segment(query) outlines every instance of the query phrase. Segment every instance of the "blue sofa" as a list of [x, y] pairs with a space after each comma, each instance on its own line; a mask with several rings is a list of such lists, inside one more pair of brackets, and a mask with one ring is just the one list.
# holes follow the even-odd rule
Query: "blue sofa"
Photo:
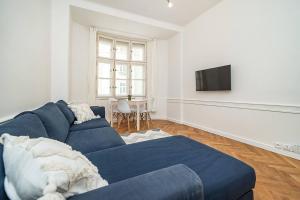
[[[228, 200], [253, 200], [253, 190], [255, 183], [255, 173], [253, 168], [238, 160], [203, 144], [197, 142], [182, 136], [177, 136], [149, 141], [127, 145], [105, 119], [105, 108], [96, 106], [90, 107], [95, 114], [102, 117], [78, 125], [74, 124], [75, 117], [64, 101], [59, 101], [55, 103], [49, 103], [36, 110], [23, 112], [10, 121], [0, 125], [0, 134], [7, 133], [18, 136], [27, 135], [33, 138], [46, 137], [58, 140], [66, 143], [84, 154], [94, 165], [98, 167], [102, 177], [109, 182], [108, 186], [72, 197], [69, 200], [86, 200], [90, 199], [117, 200]], [[2, 157], [0, 155], [0, 199], [7, 199], [3, 185], [5, 175]], [[0, 153], [2, 154], [4, 146], [0, 145]]]

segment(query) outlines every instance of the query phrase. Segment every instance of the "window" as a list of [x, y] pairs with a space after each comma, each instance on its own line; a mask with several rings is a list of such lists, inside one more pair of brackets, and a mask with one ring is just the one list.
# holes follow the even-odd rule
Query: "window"
[[142, 42], [133, 41], [129, 40], [123, 40], [109, 37], [98, 34], [97, 45], [97, 97], [103, 98], [112, 97], [125, 97], [129, 95], [140, 97], [146, 96], [146, 44]]

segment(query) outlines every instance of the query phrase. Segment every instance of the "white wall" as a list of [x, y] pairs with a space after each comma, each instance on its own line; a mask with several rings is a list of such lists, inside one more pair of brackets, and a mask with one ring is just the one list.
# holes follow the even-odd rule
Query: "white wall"
[[81, 25], [75, 22], [72, 22], [71, 33], [71, 50], [70, 73], [70, 101], [75, 102], [88, 102], [88, 78], [89, 56], [89, 28]]
[[[300, 17], [300, 2], [296, 0], [283, 1], [279, 0], [224, 0], [186, 26], [182, 36], [183, 44], [183, 51], [182, 80], [183, 92], [181, 98], [183, 109], [182, 121], [187, 124], [253, 144], [271, 149], [275, 142], [279, 142], [291, 144], [299, 144], [300, 138], [300, 86], [299, 81], [300, 67], [300, 41], [299, 37], [300, 33], [299, 21]], [[232, 91], [226, 92], [195, 92], [195, 70], [219, 66], [227, 64], [232, 64]], [[170, 45], [177, 45], [173, 38], [169, 41]], [[169, 100], [168, 105], [174, 104], [174, 100]], [[173, 93], [168, 96], [173, 98]], [[178, 99], [177, 104], [181, 104]]]
[[254, 1], [246, 0], [225, 0], [209, 11], [188, 25], [184, 32], [184, 79], [183, 83], [185, 88], [195, 88], [194, 71], [203, 68], [213, 67], [225, 64], [232, 64], [233, 70], [233, 91], [226, 93], [213, 92], [201, 93], [196, 93], [195, 90], [184, 90], [184, 96], [187, 98], [201, 98], [218, 100], [243, 101], [278, 104], [300, 104], [300, 84], [298, 84], [299, 64], [300, 47], [299, 40], [300, 29], [299, 22], [300, 12], [298, 12], [300, 7], [300, 2], [296, 0], [289, 0], [285, 1], [275, 0]]
[[51, 0], [51, 100], [56, 101], [62, 99], [68, 101], [69, 99], [69, 85], [70, 79], [69, 81], [70, 49], [70, 28], [71, 24], [70, 17], [70, 2], [67, 0], [62, 1], [60, 0]]
[[0, 0], [0, 25], [1, 29], [0, 34], [0, 89], [1, 93], [0, 104], [0, 118], [11, 116], [27, 109], [33, 109], [50, 100], [50, 5], [49, 1], [37, 0], [17, 1], [19, 0]]
[[166, 40], [157, 40], [157, 46], [156, 51], [158, 52], [152, 52], [157, 54], [157, 65], [152, 65], [152, 69], [154, 73], [152, 78], [152, 82], [154, 83], [153, 91], [155, 95], [154, 94], [155, 102], [155, 110], [156, 112], [152, 114], [152, 118], [157, 119], [166, 119], [167, 117], [167, 107], [168, 85], [168, 41]]
[[168, 63], [169, 61], [168, 72], [169, 76], [168, 77], [168, 96], [167, 113], [167, 117], [168, 119], [173, 121], [180, 122], [181, 120], [182, 110], [181, 105], [177, 102], [181, 100], [182, 92], [182, 58], [182, 34], [180, 33], [176, 35], [169, 39], [168, 54]]

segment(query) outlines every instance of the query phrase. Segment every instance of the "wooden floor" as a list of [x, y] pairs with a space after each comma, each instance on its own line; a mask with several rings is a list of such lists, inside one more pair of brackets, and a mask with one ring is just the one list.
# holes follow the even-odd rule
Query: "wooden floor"
[[[210, 146], [234, 157], [243, 161], [251, 166], [255, 169], [257, 178], [254, 194], [255, 196], [255, 200], [300, 200], [300, 161], [274, 153], [252, 146], [206, 132], [198, 129], [164, 120], [153, 120], [152, 128], [159, 128], [166, 132], [176, 135], [183, 135]], [[117, 131], [120, 133], [128, 133], [127, 123], [123, 123]], [[142, 124], [141, 130], [146, 130], [145, 124]], [[132, 129], [128, 132], [136, 132], [136, 130]]]

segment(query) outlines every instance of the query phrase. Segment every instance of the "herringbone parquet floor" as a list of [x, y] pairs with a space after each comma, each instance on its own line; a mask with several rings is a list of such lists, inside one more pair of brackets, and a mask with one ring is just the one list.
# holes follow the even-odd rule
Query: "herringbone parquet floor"
[[[255, 200], [300, 200], [300, 161], [274, 153], [249, 145], [242, 143], [220, 136], [203, 131], [198, 129], [164, 120], [153, 120], [152, 128], [159, 128], [171, 134], [178, 135], [176, 134], [184, 135], [188, 137], [210, 146], [234, 157], [241, 160], [255, 168], [257, 178], [255, 190], [254, 189]], [[127, 128], [127, 123], [123, 123], [117, 131], [122, 134], [128, 132]], [[141, 130], [146, 130], [146, 126], [142, 124]], [[132, 129], [129, 132], [136, 132], [136, 130]]]

